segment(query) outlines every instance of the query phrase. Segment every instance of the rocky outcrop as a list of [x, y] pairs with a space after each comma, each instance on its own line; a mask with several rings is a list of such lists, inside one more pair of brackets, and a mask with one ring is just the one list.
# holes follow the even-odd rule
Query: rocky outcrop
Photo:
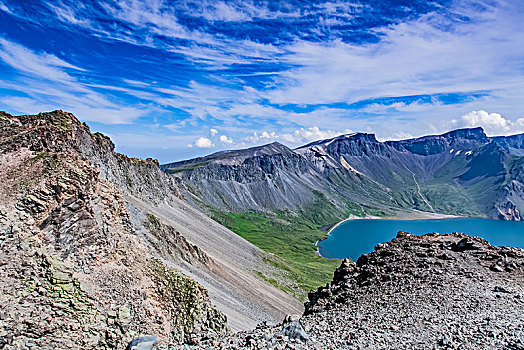
[[490, 267], [501, 261], [506, 262], [508, 272], [512, 278], [516, 278], [515, 283], [524, 277], [524, 251], [518, 248], [500, 247], [491, 246], [484, 240], [478, 237], [471, 237], [458, 233], [442, 235], [436, 234], [430, 234], [423, 236], [417, 236], [404, 232], [398, 232], [397, 238], [387, 243], [378, 244], [373, 252], [362, 256], [354, 263], [347, 259], [343, 261], [340, 267], [335, 271], [333, 281], [309, 294], [305, 314], [309, 314], [329, 309], [340, 303], [346, 303], [348, 295], [356, 289], [375, 284], [386, 283], [410, 283], [413, 287], [419, 282], [423, 283], [428, 281], [429, 276], [437, 276], [441, 279], [459, 279], [464, 275], [474, 284], [489, 277], [495, 279], [508, 276], [496, 276], [490, 277]]
[[[185, 342], [193, 342], [202, 337], [226, 331], [226, 314], [233, 329], [247, 328], [265, 319], [277, 319], [288, 311], [300, 310], [299, 302], [257, 277], [254, 271], [270, 276], [279, 272], [264, 263], [261, 251], [190, 206], [180, 198], [176, 179], [162, 172], [156, 160], [130, 158], [114, 152], [114, 145], [106, 136], [92, 132], [71, 114], [59, 111], [30, 116], [14, 116], [0, 113], [0, 272], [2, 276], [0, 319], [0, 343], [9, 348], [37, 347], [42, 348], [124, 348], [132, 339], [144, 334], [156, 335], [160, 346]], [[259, 295], [269, 296], [260, 301]]]
[[231, 211], [257, 210], [262, 208], [273, 209], [290, 208], [294, 209], [305, 206], [315, 200], [312, 190], [327, 191], [328, 186], [324, 184], [320, 176], [308, 161], [285, 146], [277, 143], [240, 151], [222, 152], [202, 158], [181, 162], [162, 165], [162, 169], [177, 178], [183, 179], [181, 186], [185, 191], [187, 199], [196, 198], [215, 207]]
[[450, 149], [450, 147], [457, 148], [457, 151], [462, 148], [476, 148], [480, 145], [483, 145], [491, 142], [481, 127], [465, 129], [456, 130], [440, 135], [436, 135], [426, 136], [419, 138], [397, 141], [389, 141], [386, 143], [401, 151], [405, 150], [415, 154], [428, 156], [442, 153]]
[[[290, 325], [288, 319], [277, 325], [262, 324], [253, 331], [213, 340], [200, 346], [225, 349], [242, 348], [308, 349], [407, 348], [477, 349], [486, 347], [500, 349], [520, 349], [524, 347], [522, 335], [522, 313], [524, 309], [524, 249], [492, 246], [483, 239], [458, 233], [441, 235], [435, 233], [422, 236], [417, 236], [401, 231], [396, 238], [389, 242], [377, 245], [372, 253], [360, 257], [356, 263], [344, 260], [334, 274], [333, 280], [325, 286], [311, 292], [306, 307], [305, 315]], [[307, 336], [300, 337], [302, 329]], [[290, 329], [296, 330], [292, 338]]]
[[151, 214], [148, 214], [148, 221], [146, 224], [155, 239], [150, 239], [151, 245], [159, 252], [161, 252], [163, 257], [169, 257], [171, 261], [183, 260], [192, 265], [200, 265], [206, 268], [206, 269], [215, 270], [220, 268], [205, 252], [196, 245], [190, 243], [181, 233], [177, 231], [171, 226], [163, 224], [158, 218]]
[[[192, 333], [203, 328], [222, 333], [226, 328], [226, 317], [211, 305], [207, 291], [190, 278], [167, 266], [151, 255], [151, 251], [133, 231], [128, 212], [119, 191], [109, 182], [100, 180], [97, 172], [88, 161], [74, 153], [60, 152], [45, 154], [18, 150], [23, 155], [6, 170], [0, 185], [3, 205], [0, 212], [1, 247], [0, 254], [2, 277], [1, 342], [8, 348], [36, 347], [41, 348], [123, 348], [134, 336], [144, 333], [156, 334], [162, 343], [177, 343], [191, 340]], [[4, 163], [13, 160], [14, 154], [5, 153], [0, 157]]]

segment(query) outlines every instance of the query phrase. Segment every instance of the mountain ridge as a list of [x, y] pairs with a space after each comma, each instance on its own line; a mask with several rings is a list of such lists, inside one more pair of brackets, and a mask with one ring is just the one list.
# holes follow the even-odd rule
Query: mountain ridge
[[[156, 160], [131, 158], [114, 152], [114, 145], [108, 137], [91, 131], [71, 114], [60, 110], [36, 115], [18, 116], [0, 113], [0, 220], [2, 241], [0, 256], [2, 271], [8, 271], [2, 287], [2, 331], [18, 335], [7, 341], [14, 346], [21, 346], [31, 339], [40, 347], [50, 347], [49, 342], [65, 347], [82, 346], [86, 348], [123, 348], [135, 336], [141, 333], [157, 334], [160, 343], [167, 344], [190, 342], [206, 333], [251, 328], [263, 320], [278, 320], [286, 313], [300, 312], [302, 304], [267, 281], [271, 278], [284, 278], [279, 269], [265, 263], [268, 254], [206, 216], [183, 200], [179, 191], [177, 180], [161, 171]], [[38, 307], [51, 318], [56, 317], [56, 324], [34, 316], [39, 314]], [[78, 339], [79, 329], [91, 329], [91, 338]]]
[[[232, 151], [233, 154], [243, 154], [243, 158], [235, 158], [228, 163], [229, 152], [223, 152], [194, 160], [163, 164], [161, 168], [201, 191], [203, 182], [212, 187], [215, 193], [221, 193], [221, 201], [203, 200], [208, 204], [224, 210], [272, 210], [285, 208], [294, 209], [305, 205], [304, 201], [287, 196], [288, 200], [279, 200], [278, 186], [286, 183], [287, 179], [300, 178], [305, 181], [290, 180], [303, 197], [313, 200], [307, 192], [316, 191], [335, 193], [329, 197], [338, 208], [343, 206], [343, 198], [358, 204], [371, 205], [365, 198], [373, 187], [375, 203], [386, 212], [393, 212], [411, 207], [424, 211], [431, 211], [436, 200], [437, 211], [447, 214], [452, 214], [521, 220], [524, 207], [509, 196], [503, 196], [505, 188], [494, 188], [507, 178], [515, 175], [504, 172], [513, 161], [512, 157], [520, 157], [520, 152], [524, 155], [524, 135], [488, 137], [481, 127], [452, 130], [440, 135], [432, 135], [397, 141], [378, 141], [374, 134], [358, 133], [340, 135], [329, 139], [315, 141], [291, 150], [284, 146], [278, 150], [259, 155], [251, 150], [271, 148], [273, 143], [249, 149]], [[251, 184], [265, 180], [272, 182], [273, 186], [265, 186], [276, 200], [259, 202], [255, 200], [236, 202], [231, 195], [231, 188], [216, 188], [217, 182], [225, 180]], [[459, 208], [443, 207], [434, 196], [442, 196], [435, 184], [440, 181], [445, 184], [445, 191], [451, 191], [462, 197], [468, 196], [475, 202], [464, 212]], [[486, 206], [485, 199], [476, 201], [480, 191], [470, 189], [482, 182], [490, 182], [498, 197]], [[246, 186], [242, 188], [252, 199], [260, 194]], [[273, 175], [277, 172], [281, 177], [280, 182], [263, 175]], [[209, 163], [220, 163], [223, 167], [214, 167]], [[203, 197], [210, 198], [212, 193], [206, 192]], [[179, 165], [192, 164], [192, 167], [184, 168]], [[259, 177], [249, 177], [258, 171]], [[227, 178], [222, 177], [225, 173], [229, 173]]]

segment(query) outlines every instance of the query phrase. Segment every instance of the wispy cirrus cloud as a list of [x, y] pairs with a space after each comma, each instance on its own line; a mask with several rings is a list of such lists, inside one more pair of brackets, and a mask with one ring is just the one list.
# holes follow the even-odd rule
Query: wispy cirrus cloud
[[89, 88], [88, 84], [81, 83], [71, 72], [84, 72], [85, 70], [45, 52], [36, 53], [16, 43], [0, 38], [0, 60], [14, 71], [15, 77], [10, 80], [0, 82], [0, 88], [16, 92], [16, 95], [4, 94], [0, 97], [2, 104], [19, 113], [37, 113], [44, 110], [63, 109], [72, 111], [85, 121], [99, 121], [107, 123], [129, 123], [145, 114], [145, 110], [141, 108], [123, 106], [110, 101], [107, 97]]
[[[347, 1], [309, 2], [202, 1], [116, 0], [79, 4], [75, 1], [36, 1], [24, 6], [13, 0], [4, 0], [0, 7], [12, 21], [10, 28], [23, 24], [42, 39], [42, 48], [29, 40], [4, 39], [8, 49], [0, 54], [0, 58], [14, 73], [2, 79], [0, 100], [14, 111], [58, 106], [80, 113], [81, 118], [102, 123], [136, 123], [136, 131], [144, 130], [187, 137], [197, 150], [195, 139], [207, 138], [212, 148], [236, 147], [276, 140], [293, 144], [348, 130], [374, 132], [382, 139], [444, 131], [472, 111], [487, 110], [499, 113], [512, 124], [523, 117], [524, 71], [524, 33], [521, 22], [524, 4], [515, 0], [444, 0], [436, 2], [417, 0], [401, 5], [394, 1], [353, 4]], [[50, 28], [60, 31], [62, 42], [54, 43], [46, 35]], [[89, 49], [79, 51], [75, 40]], [[30, 27], [28, 18], [38, 22], [38, 26]], [[209, 135], [210, 126], [217, 129], [217, 134]], [[38, 11], [49, 15], [35, 16]]]

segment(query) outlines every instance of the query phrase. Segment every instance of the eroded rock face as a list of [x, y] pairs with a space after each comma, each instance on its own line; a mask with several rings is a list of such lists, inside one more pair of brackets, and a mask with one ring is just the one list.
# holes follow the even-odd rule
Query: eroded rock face
[[[104, 152], [114, 150], [108, 139], [90, 134], [88, 128], [71, 115], [62, 111], [37, 116], [11, 117], [5, 114], [0, 115], [0, 273], [0, 348], [42, 348], [123, 349], [134, 338], [142, 334], [155, 334], [160, 345], [192, 341], [196, 333], [218, 333], [226, 331], [226, 317], [211, 305], [207, 291], [193, 280], [163, 263], [155, 252], [135, 231], [121, 191], [154, 196], [156, 189], [147, 188], [147, 175], [167, 177], [158, 170], [149, 173], [146, 168], [155, 165], [154, 160], [139, 161], [122, 157], [101, 168], [96, 168], [92, 162], [105, 157]], [[179, 254], [206, 262], [206, 255], [179, 235], [173, 242]], [[122, 185], [122, 190], [106, 179], [122, 177], [121, 171], [131, 178], [128, 184]], [[146, 177], [145, 181], [134, 183], [131, 177]], [[86, 157], [88, 146], [93, 153], [92, 158]], [[168, 179], [164, 184], [171, 187]]]
[[[85, 271], [94, 271], [90, 256], [114, 256], [103, 251], [108, 248], [114, 249], [123, 238], [136, 240], [140, 247], [128, 250], [125, 254], [131, 256], [133, 251], [153, 257], [193, 278], [208, 289], [214, 304], [228, 316], [231, 327], [237, 329], [251, 328], [264, 319], [279, 319], [283, 314], [301, 311], [301, 303], [255, 275], [254, 270], [269, 276], [280, 276], [280, 271], [264, 263], [263, 252], [209, 218], [183, 200], [179, 192], [177, 179], [161, 171], [157, 160], [130, 158], [114, 151], [114, 145], [108, 137], [98, 133], [91, 133], [88, 126], [78, 121], [72, 114], [60, 110], [36, 115], [14, 116], [0, 112], [0, 202], [10, 214], [19, 211], [25, 213], [33, 222], [46, 250], [50, 249], [61, 259], [70, 259], [73, 265], [87, 266]], [[106, 272], [109, 278], [100, 278], [101, 286], [108, 281], [107, 288], [116, 283], [127, 283], [124, 279], [118, 280], [119, 276]], [[89, 252], [88, 257], [79, 256], [78, 252]], [[159, 344], [166, 339], [159, 334]], [[151, 225], [153, 216], [158, 225]], [[137, 267], [138, 272], [145, 270]]]
[[524, 253], [522, 249], [492, 246], [483, 239], [458, 233], [442, 235], [436, 234], [417, 236], [404, 232], [399, 232], [398, 237], [389, 242], [378, 244], [372, 253], [361, 256], [356, 263], [345, 259], [334, 273], [333, 280], [325, 286], [311, 292], [306, 307], [305, 315], [294, 321], [293, 329], [303, 330], [307, 336], [306, 342], [293, 339], [285, 331], [291, 327], [286, 321], [278, 325], [262, 324], [252, 332], [240, 333], [232, 337], [220, 338], [201, 345], [202, 348], [230, 349], [245, 348], [346, 349], [453, 348], [470, 349], [490, 348], [503, 349], [522, 349], [524, 345], [522, 334], [522, 313], [524, 309]]
[[154, 238], [150, 240], [153, 247], [165, 257], [170, 257], [174, 260], [182, 259], [193, 265], [200, 265], [204, 267], [208, 270], [218, 270], [219, 266], [200, 248], [196, 245], [192, 244], [179, 232], [172, 227], [164, 224], [157, 218], [153, 215], [149, 213], [146, 224]]

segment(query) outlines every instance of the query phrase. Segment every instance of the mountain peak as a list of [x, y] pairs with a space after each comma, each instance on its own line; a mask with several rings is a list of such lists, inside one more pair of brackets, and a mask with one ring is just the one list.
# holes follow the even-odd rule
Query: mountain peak
[[358, 133], [349, 134], [343, 135], [347, 138], [350, 138], [354, 140], [363, 140], [373, 142], [378, 142], [374, 133], [366, 133], [360, 132]]
[[187, 160], [164, 164], [160, 167], [164, 170], [167, 169], [176, 168], [193, 164], [205, 163], [212, 162], [226, 164], [239, 164], [248, 158], [259, 156], [278, 154], [289, 155], [294, 153], [290, 148], [276, 141], [271, 143], [244, 149], [220, 151], [206, 156]]
[[18, 117], [22, 120], [25, 118], [39, 119], [46, 123], [47, 125], [51, 126], [56, 127], [64, 131], [70, 130], [73, 125], [81, 125], [81, 122], [71, 113], [61, 110], [55, 110], [50, 112], [43, 112], [36, 115], [27, 115]]
[[459, 138], [464, 139], [475, 140], [483, 142], [488, 142], [488, 138], [484, 131], [481, 127], [477, 127], [473, 128], [464, 128], [451, 131], [441, 135], [446, 138], [450, 138], [455, 139]]
[[430, 135], [417, 138], [409, 139], [398, 141], [389, 141], [386, 143], [400, 150], [404, 149], [416, 154], [423, 155], [428, 155], [441, 153], [447, 150], [451, 147], [471, 145], [471, 143], [484, 144], [488, 143], [489, 139], [482, 128], [479, 127], [475, 128], [466, 128], [454, 130], [440, 135]]
[[303, 149], [319, 145], [326, 147], [334, 143], [339, 142], [343, 142], [348, 140], [350, 141], [360, 141], [379, 142], [376, 138], [375, 134], [367, 133], [356, 132], [356, 133], [341, 134], [341, 135], [328, 139], [318, 140], [297, 148], [295, 149], [298, 150]]
[[24, 115], [14, 116], [4, 111], [0, 111], [0, 116], [4, 121], [9, 120], [11, 124], [12, 122], [22, 125], [29, 124], [40, 127], [54, 127], [63, 131], [69, 131], [74, 125], [78, 126], [83, 124], [71, 113], [60, 110], [55, 110], [50, 112], [43, 112], [36, 115]]
[[227, 157], [236, 156], [242, 156], [247, 157], [261, 155], [269, 155], [279, 153], [287, 154], [293, 152], [290, 148], [276, 141], [267, 144], [251, 147], [246, 149], [232, 150], [223, 151], [215, 153], [208, 157], [220, 158], [224, 155], [227, 155]]

